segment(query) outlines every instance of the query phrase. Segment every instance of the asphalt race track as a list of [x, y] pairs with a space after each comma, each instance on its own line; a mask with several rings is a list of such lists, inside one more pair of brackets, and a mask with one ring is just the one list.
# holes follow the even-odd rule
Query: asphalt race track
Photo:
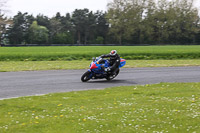
[[111, 81], [101, 80], [92, 80], [86, 83], [82, 83], [80, 79], [81, 75], [87, 70], [61, 70], [39, 71], [35, 71], [13, 72], [0, 72], [0, 99], [4, 99], [18, 97], [22, 96], [39, 95], [58, 92], [78, 91], [82, 90], [97, 89], [101, 89], [114, 86], [125, 86], [145, 84], [153, 84], [163, 82], [200, 82], [200, 67], [174, 67], [152, 68], [135, 68], [121, 69], [120, 73], [115, 79]]

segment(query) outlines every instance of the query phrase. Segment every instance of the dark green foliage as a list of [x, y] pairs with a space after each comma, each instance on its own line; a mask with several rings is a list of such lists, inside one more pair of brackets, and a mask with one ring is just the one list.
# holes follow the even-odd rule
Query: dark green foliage
[[[13, 24], [9, 27], [7, 32], [8, 36], [8, 40], [10, 41], [10, 44], [28, 44], [32, 43], [43, 44], [72, 44], [76, 43], [80, 44], [103, 43], [105, 44], [108, 31], [108, 24], [106, 19], [105, 18], [105, 13], [98, 11], [94, 13], [88, 9], [76, 9], [71, 16], [68, 12], [65, 16], [62, 16], [59, 12], [54, 16], [56, 17], [48, 18], [48, 17], [41, 14], [40, 14], [35, 17], [31, 16], [33, 15], [28, 15], [28, 13], [24, 13], [24, 14], [20, 12], [13, 18]], [[48, 39], [46, 39], [46, 34], [43, 40], [41, 35], [39, 40], [33, 40], [33, 35], [38, 34], [38, 30], [34, 30], [30, 27], [34, 20], [35, 21], [36, 21], [39, 27], [33, 29], [38, 29], [42, 30], [41, 26], [42, 28], [48, 28], [41, 32], [44, 33], [48, 31]], [[101, 37], [103, 38], [98, 38]]]
[[95, 41], [94, 44], [103, 44], [104, 42], [104, 38], [99, 36], [98, 36]]
[[53, 43], [56, 44], [73, 44], [74, 43], [72, 35], [70, 33], [64, 32], [66, 33], [60, 33], [56, 34], [53, 38]]
[[48, 17], [41, 14], [40, 14], [36, 16], [36, 20], [38, 24], [38, 25], [46, 27], [48, 29], [50, 29], [50, 21]]
[[84, 10], [79, 9], [78, 11], [77, 9], [73, 12], [72, 19], [73, 24], [74, 22], [75, 28], [75, 34], [78, 35], [74, 37], [76, 38], [78, 44], [87, 44], [88, 42], [88, 38], [93, 36], [95, 25], [96, 27], [96, 17], [93, 13], [91, 10], [91, 12], [87, 9], [82, 9]]
[[111, 26], [110, 30], [110, 34], [113, 34], [118, 43], [123, 44], [129, 43], [142, 44], [147, 44], [145, 43], [152, 44], [192, 44], [197, 43], [195, 36], [200, 35], [198, 34], [200, 27], [199, 23], [200, 17], [199, 19], [198, 10], [192, 5], [194, 4], [192, 0], [170, 0], [172, 1], [164, 0], [160, 0], [156, 2], [153, 0], [145, 0], [137, 1], [139, 0], [131, 1], [127, 2], [126, 0], [114, 0], [113, 2], [109, 3], [107, 17]]
[[14, 16], [13, 20], [13, 24], [10, 28], [9, 26], [8, 34], [8, 38], [10, 42], [10, 44], [25, 44], [28, 39], [28, 31], [34, 19], [34, 17], [30, 15], [27, 14], [29, 13], [24, 13], [24, 14], [20, 12], [17, 12], [19, 13], [15, 16]]
[[39, 26], [37, 23], [37, 21], [34, 21], [31, 26], [30, 25], [28, 36], [29, 34], [29, 40], [28, 40], [30, 44], [44, 44], [48, 42], [48, 30], [47, 28], [43, 26]]
[[[198, 10], [194, 6], [193, 0], [161, 0], [157, 1], [153, 0], [136, 0], [132, 1], [122, 0], [114, 0], [108, 4], [108, 11], [106, 12], [98, 11], [94, 12], [87, 9], [76, 9], [72, 14], [68, 13], [64, 16], [57, 12], [54, 17], [49, 18], [41, 14], [40, 14], [35, 17], [26, 13], [22, 13], [20, 12], [12, 18], [13, 23], [7, 23], [3, 25], [3, 29], [0, 29], [1, 36], [5, 41], [9, 40], [10, 44], [26, 44], [30, 43], [47, 44], [96, 44], [145, 44], [199, 44], [200, 42], [199, 35], [200, 37], [200, 19]], [[33, 21], [37, 21], [38, 26], [46, 27], [49, 35], [44, 37], [44, 40], [36, 41], [31, 40], [33, 34], [37, 34], [37, 30], [29, 29]], [[0, 13], [0, 21], [2, 24], [2, 17]]]
[[[8, 42], [6, 41], [8, 41], [6, 37], [7, 35], [6, 31], [7, 33], [7, 30], [6, 26], [9, 24], [11, 24], [11, 20], [6, 17], [5, 16], [5, 15], [1, 13], [1, 10], [0, 13], [0, 44], [7, 44]], [[2, 4], [1, 2], [0, 4]]]

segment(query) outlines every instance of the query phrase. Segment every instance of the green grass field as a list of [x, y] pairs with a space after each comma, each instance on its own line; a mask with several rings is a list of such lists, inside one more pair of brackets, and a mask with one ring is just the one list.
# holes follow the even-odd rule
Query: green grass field
[[[200, 83], [160, 83], [162, 84], [140, 86], [122, 87], [109, 88], [104, 90], [97, 90], [74, 92], [54, 94], [50, 94], [42, 96], [23, 97], [14, 99], [0, 100], [0, 132], [33, 133], [38, 132], [43, 133], [53, 133], [62, 132], [71, 133], [76, 132], [91, 133], [106, 132], [104, 133], [115, 132], [124, 132], [128, 133], [137, 132], [181, 132], [200, 132], [200, 128], [199, 124], [200, 120]], [[64, 69], [88, 69], [92, 57], [108, 53], [111, 49], [116, 49], [121, 56], [127, 60], [126, 68], [135, 67], [158, 67], [181, 66], [200, 66], [200, 46], [143, 46], [139, 47], [123, 46], [108, 46], [76, 47], [72, 47], [0, 47], [0, 72], [11, 71], [55, 70]]]
[[[89, 69], [89, 64], [91, 63], [91, 59], [90, 61], [86, 60], [76, 60], [72, 61], [0, 61], [0, 72], [20, 71], [29, 71], [48, 70], [60, 70], [79, 69]], [[200, 59], [188, 59], [186, 60], [127, 60], [127, 62], [125, 66], [122, 68], [127, 68], [146, 67], [166, 67], [189, 66], [200, 66]]]
[[63, 60], [75, 60], [90, 59], [94, 56], [98, 56], [100, 55], [109, 53], [112, 49], [116, 49], [118, 52], [123, 58], [132, 60], [137, 59], [149, 60], [154, 59], [200, 59], [200, 46], [67, 46], [65, 47], [0, 47], [0, 61], [42, 61]]
[[2, 100], [0, 102], [0, 132], [2, 133], [6, 132], [11, 133], [37, 133], [35, 132], [44, 133], [73, 133], [77, 132], [86, 133], [96, 133], [100, 132], [107, 133], [142, 133], [146, 132], [153, 133], [159, 132], [172, 133], [200, 133], [200, 83], [161, 83], [161, 84], [137, 86], [108, 88], [103, 90], [95, 90], [75, 92], [52, 94], [41, 96], [21, 97], [21, 98]]

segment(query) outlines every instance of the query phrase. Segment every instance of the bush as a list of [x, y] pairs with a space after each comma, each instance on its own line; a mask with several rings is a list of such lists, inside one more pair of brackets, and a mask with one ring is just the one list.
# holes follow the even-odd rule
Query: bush
[[67, 32], [68, 33], [64, 32], [66, 33], [59, 33], [54, 37], [53, 38], [52, 42], [53, 40], [53, 44], [73, 44], [74, 43], [73, 38], [71, 34]]
[[95, 41], [95, 44], [103, 44], [104, 42], [104, 38], [100, 36], [98, 36]]

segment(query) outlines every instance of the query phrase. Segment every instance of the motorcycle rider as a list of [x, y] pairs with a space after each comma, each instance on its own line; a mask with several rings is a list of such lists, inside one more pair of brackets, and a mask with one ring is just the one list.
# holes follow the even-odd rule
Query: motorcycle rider
[[114, 75], [116, 71], [117, 72], [119, 70], [120, 60], [120, 56], [118, 55], [116, 50], [112, 50], [109, 54], [99, 56], [102, 58], [110, 58], [109, 61], [110, 67], [104, 68], [104, 71], [110, 73], [112, 74], [110, 75]]

